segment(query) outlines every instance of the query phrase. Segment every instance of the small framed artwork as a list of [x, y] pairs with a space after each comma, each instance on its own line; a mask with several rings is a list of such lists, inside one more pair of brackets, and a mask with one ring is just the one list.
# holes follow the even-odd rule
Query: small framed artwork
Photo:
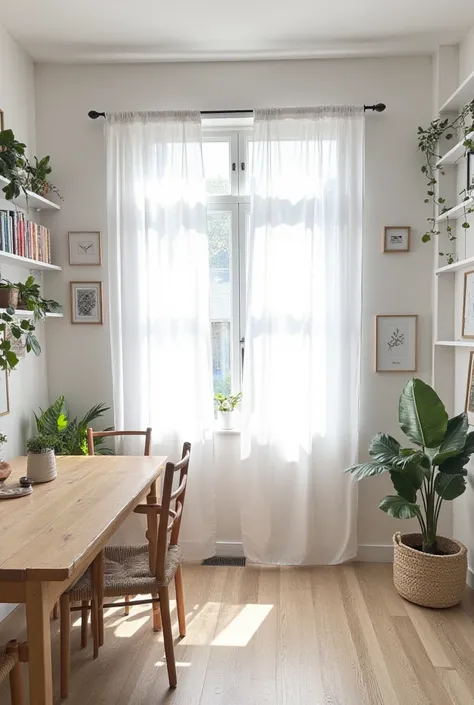
[[72, 266], [97, 266], [101, 265], [101, 233], [97, 231], [90, 232], [68, 232], [69, 244], [69, 264]]
[[474, 271], [465, 272], [464, 277], [463, 303], [462, 326], [462, 337], [467, 338], [474, 339]]
[[8, 374], [5, 370], [5, 372], [0, 372], [0, 416], [4, 416], [10, 413], [9, 385]]
[[474, 351], [471, 351], [470, 354], [468, 372], [466, 393], [465, 410], [468, 417], [468, 422], [470, 426], [474, 426]]
[[411, 226], [385, 226], [384, 231], [383, 253], [394, 253], [409, 252], [410, 248], [410, 244]]
[[474, 188], [474, 152], [470, 150], [467, 154], [467, 193], [471, 192]]
[[375, 350], [375, 372], [415, 372], [417, 368], [417, 315], [376, 315]]
[[70, 283], [71, 307], [71, 322], [74, 324], [103, 324], [103, 286], [102, 282], [81, 281], [82, 282], [74, 281]]

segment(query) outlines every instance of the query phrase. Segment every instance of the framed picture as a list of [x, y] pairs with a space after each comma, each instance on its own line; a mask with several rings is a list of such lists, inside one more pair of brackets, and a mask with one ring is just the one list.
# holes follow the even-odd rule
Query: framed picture
[[468, 417], [468, 422], [470, 426], [474, 426], [474, 351], [471, 351], [470, 354], [468, 372], [466, 392], [465, 411]]
[[74, 324], [103, 324], [103, 287], [102, 282], [78, 281], [70, 282], [71, 306], [71, 322]]
[[462, 337], [474, 339], [474, 271], [465, 272], [464, 277], [463, 303], [462, 326]]
[[470, 150], [467, 154], [467, 191], [468, 193], [474, 189], [474, 152]]
[[0, 416], [6, 415], [10, 413], [9, 384], [8, 375], [6, 371], [4, 372], [0, 372]]
[[383, 249], [384, 253], [392, 253], [409, 252], [410, 248], [410, 244], [411, 226], [385, 226], [384, 231], [384, 236]]
[[69, 264], [72, 266], [96, 266], [101, 265], [101, 233], [97, 231], [90, 232], [68, 232], [69, 244]]
[[376, 315], [375, 368], [376, 372], [415, 372], [417, 368], [417, 315], [401, 315], [394, 314], [390, 315]]

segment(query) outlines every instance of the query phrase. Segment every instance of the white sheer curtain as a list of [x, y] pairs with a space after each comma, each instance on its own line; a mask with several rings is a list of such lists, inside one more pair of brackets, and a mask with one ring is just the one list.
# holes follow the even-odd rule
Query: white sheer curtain
[[359, 363], [361, 312], [361, 253], [364, 173], [364, 109], [342, 106], [292, 110], [257, 110], [255, 116], [252, 176], [252, 205], [250, 235], [248, 310], [243, 394], [242, 479], [242, 530], [245, 555], [256, 562], [279, 564], [334, 564], [353, 558], [357, 553], [356, 524], [357, 495], [353, 479], [342, 472], [356, 460], [358, 439]]
[[[200, 114], [193, 112], [169, 112], [165, 113], [134, 113], [106, 115], [108, 229], [110, 282], [110, 311], [115, 421], [116, 429], [153, 428], [153, 453], [179, 458], [183, 440], [193, 443], [182, 535], [185, 556], [195, 559], [213, 556], [215, 544], [215, 485], [213, 475], [212, 448], [213, 403], [209, 303], [209, 273], [205, 195]], [[133, 531], [130, 523], [125, 529], [128, 541], [143, 541], [143, 532]], [[138, 446], [129, 444], [124, 451], [143, 452]]]

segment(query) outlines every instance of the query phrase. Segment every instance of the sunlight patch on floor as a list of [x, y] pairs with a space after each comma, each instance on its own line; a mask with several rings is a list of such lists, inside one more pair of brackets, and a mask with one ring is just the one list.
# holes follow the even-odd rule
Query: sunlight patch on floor
[[248, 604], [241, 608], [240, 612], [220, 633], [212, 642], [211, 646], [229, 646], [233, 647], [242, 646], [246, 646], [264, 621], [273, 608], [273, 605]]
[[117, 625], [114, 631], [114, 636], [121, 638], [128, 638], [134, 635], [149, 621], [150, 617], [148, 616], [138, 618], [134, 617], [133, 619], [125, 618], [121, 623]]

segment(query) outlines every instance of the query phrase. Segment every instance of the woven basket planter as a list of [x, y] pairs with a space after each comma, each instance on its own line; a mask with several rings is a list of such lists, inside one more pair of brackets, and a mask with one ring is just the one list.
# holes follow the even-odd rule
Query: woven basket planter
[[437, 543], [440, 550], [444, 551], [448, 555], [436, 555], [424, 553], [412, 547], [421, 545], [422, 539], [420, 534], [402, 534], [398, 532], [393, 536], [394, 548], [394, 558], [393, 571], [395, 588], [402, 597], [413, 603], [430, 608], [446, 608], [451, 607], [459, 603], [466, 585], [467, 565], [467, 549], [463, 544], [455, 540], [437, 536]]
[[0, 287], [0, 308], [8, 308], [10, 307], [16, 309], [18, 305], [19, 290], [15, 287]]

